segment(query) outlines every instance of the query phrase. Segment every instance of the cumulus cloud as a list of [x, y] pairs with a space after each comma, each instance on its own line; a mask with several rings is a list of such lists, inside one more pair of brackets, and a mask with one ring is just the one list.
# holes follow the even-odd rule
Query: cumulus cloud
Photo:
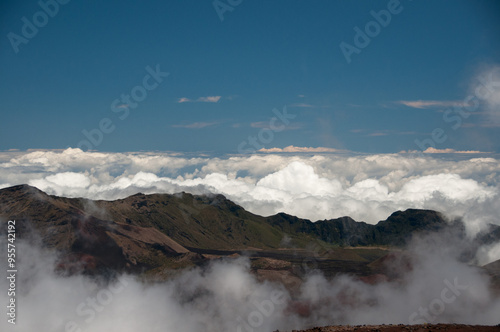
[[[497, 217], [500, 213], [500, 162], [490, 154], [488, 158], [476, 158], [452, 153], [436, 156], [429, 154], [416, 156], [412, 154], [388, 154], [360, 155], [349, 153], [319, 153], [316, 149], [308, 153], [237, 155], [223, 157], [197, 156], [169, 153], [114, 153], [84, 152], [78, 149], [69, 149], [62, 151], [0, 152], [0, 187], [26, 183], [37, 187], [50, 194], [97, 199], [118, 199], [140, 192], [147, 193], [173, 193], [184, 191], [196, 194], [211, 193], [220, 193], [253, 213], [267, 215], [284, 212], [314, 221], [351, 215], [355, 220], [373, 223], [386, 219], [393, 211], [411, 208], [435, 209], [451, 217], [464, 217], [469, 231], [474, 233], [482, 229], [489, 223], [499, 223]], [[305, 153], [304, 148], [290, 147], [293, 151]]]

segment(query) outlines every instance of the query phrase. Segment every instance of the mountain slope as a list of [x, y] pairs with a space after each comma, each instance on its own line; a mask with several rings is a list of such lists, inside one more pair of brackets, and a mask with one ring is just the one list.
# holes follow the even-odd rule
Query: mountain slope
[[144, 195], [138, 194], [123, 199], [112, 201], [94, 201], [86, 199], [50, 196], [33, 187], [22, 185], [0, 190], [0, 217], [14, 219], [26, 219], [46, 237], [45, 242], [57, 247], [64, 246], [69, 239], [56, 234], [45, 234], [54, 227], [60, 227], [59, 233], [66, 233], [77, 226], [76, 221], [95, 217], [94, 223], [122, 228], [126, 225], [139, 227], [154, 228], [182, 246], [209, 249], [279, 248], [287, 244], [282, 243], [286, 233], [291, 246], [302, 247], [314, 238], [335, 245], [403, 245], [415, 231], [434, 231], [449, 225], [442, 216], [435, 211], [410, 209], [403, 212], [397, 211], [386, 220], [373, 225], [355, 221], [348, 217], [313, 222], [282, 213], [268, 217], [263, 217], [250, 213], [221, 195], [199, 196], [183, 193], [173, 195], [163, 194]]
[[79, 198], [67, 198], [48, 195], [34, 187], [20, 185], [0, 190], [0, 221], [17, 220], [17, 236], [23, 238], [35, 230], [45, 247], [57, 249], [69, 255], [62, 265], [74, 262], [95, 269], [108, 267], [117, 270], [147, 270], [173, 263], [180, 255], [189, 256], [188, 262], [203, 260], [199, 254], [223, 250], [237, 251], [246, 250], [275, 250], [281, 248], [307, 248], [312, 242], [324, 247], [380, 245], [387, 246], [403, 246], [415, 233], [435, 231], [451, 225], [436, 211], [410, 209], [393, 213], [388, 219], [375, 225], [355, 221], [348, 217], [313, 222], [282, 213], [267, 217], [258, 216], [249, 212], [221, 195], [199, 196], [183, 193], [173, 195], [163, 194], [144, 195], [138, 194], [115, 201], [96, 201]]
[[[61, 267], [71, 270], [77, 269], [90, 270], [110, 269], [115, 270], [140, 270], [147, 269], [158, 264], [154, 258], [160, 251], [163, 255], [172, 256], [190, 252], [188, 250], [166, 235], [154, 228], [145, 228], [132, 225], [125, 225], [94, 216], [102, 214], [98, 213], [91, 214], [82, 209], [87, 201], [50, 196], [33, 187], [25, 186], [14, 186], [0, 191], [0, 220], [16, 220], [16, 234], [18, 238], [29, 237], [34, 233], [41, 241], [43, 246], [56, 249], [65, 254], [61, 259]], [[146, 261], [143, 257], [149, 257]]]

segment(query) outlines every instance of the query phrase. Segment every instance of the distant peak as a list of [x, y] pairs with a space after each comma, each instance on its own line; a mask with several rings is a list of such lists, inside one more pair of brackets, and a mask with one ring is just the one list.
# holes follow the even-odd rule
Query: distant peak
[[35, 187], [25, 184], [20, 184], [22, 185], [17, 185], [1, 189], [0, 190], [0, 194], [5, 194], [11, 196], [16, 196], [18, 197], [28, 195], [37, 195], [48, 196], [46, 193]]
[[27, 184], [19, 184], [21, 185], [17, 185], [1, 189], [0, 190], [5, 191], [15, 192], [18, 191], [31, 191], [42, 192], [41, 190], [35, 187], [31, 186]]

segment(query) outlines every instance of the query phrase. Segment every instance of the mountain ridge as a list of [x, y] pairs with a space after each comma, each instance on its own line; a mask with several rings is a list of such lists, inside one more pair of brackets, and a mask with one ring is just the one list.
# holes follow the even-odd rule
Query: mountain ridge
[[[193, 195], [188, 193], [147, 195], [140, 193], [121, 199], [110, 201], [60, 197], [48, 194], [27, 184], [0, 189], [0, 221], [18, 220], [18, 236], [23, 237], [35, 229], [45, 247], [67, 253], [61, 264], [63, 268], [75, 269], [83, 262], [84, 269], [96, 270], [103, 268], [131, 271], [146, 271], [167, 266], [181, 266], [187, 262], [203, 260], [203, 253], [222, 251], [234, 252], [264, 250], [304, 250], [314, 243], [326, 249], [348, 246], [371, 246], [402, 247], [417, 233], [433, 232], [450, 227], [465, 234], [463, 226], [459, 220], [447, 220], [438, 211], [411, 209], [404, 211], [396, 211], [386, 219], [374, 225], [356, 221], [349, 217], [344, 217], [314, 222], [283, 213], [265, 217], [250, 212], [219, 194], [209, 195]], [[353, 256], [349, 253], [337, 251], [339, 255]], [[495, 240], [488, 234], [487, 241]], [[500, 226], [492, 233], [497, 235]], [[189, 259], [181, 258], [189, 255]]]
[[[408, 231], [435, 230], [446, 225], [445, 219], [440, 213], [431, 210], [409, 209], [395, 212], [385, 220], [380, 221], [374, 225], [355, 220], [348, 216], [332, 219], [314, 221], [293, 216], [282, 212], [265, 217], [254, 214], [250, 212], [219, 194], [211, 195], [193, 195], [188, 193], [168, 194], [151, 194], [147, 195], [140, 193], [121, 199], [113, 200], [92, 200], [84, 198], [71, 198], [49, 195], [38, 189], [27, 185], [19, 185], [0, 190], [0, 213], [6, 218], [10, 211], [12, 218], [22, 216], [19, 211], [29, 211], [30, 216], [60, 219], [63, 207], [69, 210], [66, 214], [77, 215], [86, 215], [130, 225], [154, 227], [168, 235], [180, 239], [185, 235], [180, 226], [182, 221], [192, 228], [207, 224], [207, 220], [220, 222], [212, 226], [218, 228], [216, 235], [223, 233], [230, 239], [233, 232], [230, 217], [241, 222], [258, 222], [257, 227], [271, 232], [268, 244], [272, 248], [279, 246], [271, 237], [280, 235], [272, 228], [277, 228], [288, 235], [297, 236], [308, 234], [325, 242], [337, 245], [402, 245], [406, 242], [398, 236], [407, 235]], [[34, 196], [28, 199], [29, 206], [20, 206], [16, 204], [14, 209], [6, 209], [7, 196], [17, 192], [11, 200], [22, 202], [30, 192]], [[222, 245], [220, 237], [213, 241], [213, 235], [206, 231], [201, 233], [207, 241], [203, 244], [214, 250]], [[187, 245], [196, 246], [197, 234], [192, 234], [193, 238], [184, 240]], [[391, 233], [394, 240], [386, 238], [384, 234]], [[247, 228], [240, 231], [254, 231]], [[41, 201], [49, 204], [36, 204]], [[168, 226], [165, 221], [172, 223]]]

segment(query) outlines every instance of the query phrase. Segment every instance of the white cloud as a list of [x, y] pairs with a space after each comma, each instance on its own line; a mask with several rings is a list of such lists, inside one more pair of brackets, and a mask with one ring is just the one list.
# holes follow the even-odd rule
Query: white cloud
[[397, 103], [402, 104], [409, 107], [421, 109], [437, 107], [447, 107], [460, 106], [464, 106], [464, 103], [461, 101], [450, 101], [428, 100], [418, 100], [410, 101], [400, 100], [402, 101], [397, 101]]
[[412, 202], [417, 205], [424, 203], [432, 199], [435, 194], [441, 195], [449, 200], [458, 202], [471, 200], [480, 202], [486, 200], [487, 198], [495, 196], [496, 192], [495, 188], [489, 188], [481, 185], [476, 181], [469, 179], [463, 179], [457, 174], [442, 173], [442, 174], [429, 175], [423, 176], [413, 179], [406, 183], [398, 193], [393, 193], [393, 196], [397, 196], [397, 200]]
[[341, 192], [342, 188], [340, 182], [333, 180], [329, 180], [325, 178], [320, 178], [314, 171], [313, 167], [300, 161], [294, 161], [289, 164], [283, 169], [277, 172], [268, 175], [261, 179], [256, 183], [256, 187], [270, 188], [300, 196], [303, 195], [310, 196], [335, 195]]
[[[449, 148], [442, 149], [432, 148], [434, 147], [430, 147], [425, 150], [421, 152], [423, 153], [430, 154], [454, 154], [452, 153], [459, 154], [479, 154], [486, 153], [488, 152], [484, 152], [475, 150], [457, 150]], [[421, 151], [416, 150], [411, 150], [409, 151], [403, 151], [400, 153], [417, 153]]]
[[489, 121], [486, 125], [491, 124], [491, 120], [497, 125], [500, 121], [500, 65], [491, 65], [482, 69], [472, 82], [470, 90], [470, 95], [479, 99], [483, 106], [483, 110], [488, 117]]
[[342, 151], [337, 149], [324, 147], [298, 147], [291, 145], [284, 148], [267, 148], [269, 149], [263, 148], [259, 149], [258, 152], [269, 153], [279, 153], [283, 152], [290, 153], [318, 153], [333, 152], [337, 152]]
[[173, 193], [183, 191], [195, 193], [220, 193], [254, 213], [267, 215], [284, 212], [313, 220], [329, 219], [348, 215], [359, 221], [374, 223], [387, 218], [393, 211], [411, 208], [424, 208], [437, 210], [451, 216], [460, 216], [467, 219], [469, 230], [476, 232], [489, 222], [498, 223], [497, 217], [500, 213], [500, 164], [497, 158], [465, 158], [453, 159], [454, 153], [438, 158], [430, 154], [415, 156], [411, 154], [391, 154], [359, 155], [346, 153], [324, 154], [314, 148], [290, 147], [291, 154], [273, 154], [239, 155], [223, 157], [193, 156], [170, 153], [114, 153], [84, 152], [78, 149], [59, 151], [0, 152], [0, 187], [24, 183], [34, 185], [51, 194], [99, 199], [117, 199], [140, 192], [149, 193]]
[[199, 97], [198, 100], [200, 102], [205, 102], [216, 103], [220, 100], [221, 96], [209, 96], [205, 97]]
[[47, 176], [41, 179], [34, 179], [29, 181], [28, 184], [36, 187], [43, 191], [53, 191], [57, 195], [76, 195], [83, 190], [87, 189], [91, 183], [90, 178], [86, 174], [71, 172], [63, 172], [52, 175]]
[[184, 97], [178, 99], [177, 103], [194, 102], [200, 102], [217, 103], [221, 98], [221, 96], [207, 96], [203, 97], [200, 97], [195, 100], [194, 100]]

